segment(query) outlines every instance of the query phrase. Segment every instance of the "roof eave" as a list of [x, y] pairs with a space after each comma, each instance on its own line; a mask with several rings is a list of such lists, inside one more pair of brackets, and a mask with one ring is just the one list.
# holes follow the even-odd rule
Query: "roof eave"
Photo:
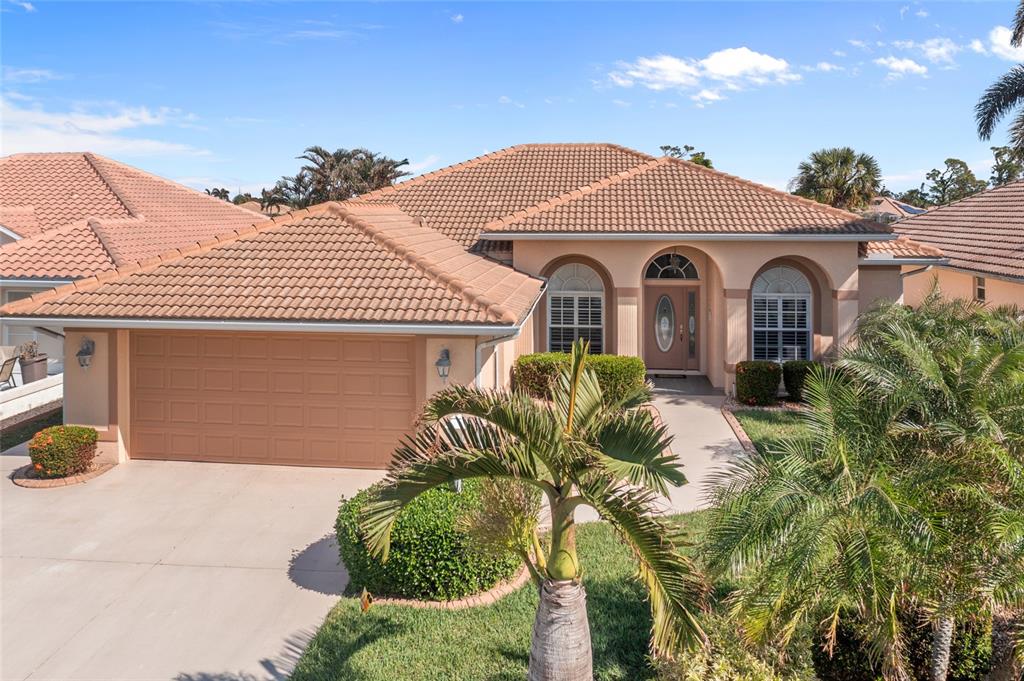
[[947, 264], [949, 262], [948, 258], [940, 257], [914, 257], [902, 258], [898, 257], [884, 258], [875, 258], [869, 257], [863, 258], [859, 258], [858, 264], [862, 266], [890, 266], [913, 265], [931, 265], [935, 266]]
[[899, 237], [894, 233], [858, 234], [766, 233], [737, 233], [731, 232], [705, 233], [683, 232], [524, 232], [501, 231], [499, 232], [482, 232], [479, 238], [483, 240], [502, 241], [531, 240], [601, 240], [668, 241], [806, 241], [859, 242], [876, 241], [892, 241]]

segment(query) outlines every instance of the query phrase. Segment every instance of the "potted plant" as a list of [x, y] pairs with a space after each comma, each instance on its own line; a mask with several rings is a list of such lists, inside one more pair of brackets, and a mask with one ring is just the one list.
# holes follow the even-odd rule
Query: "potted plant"
[[22, 383], [25, 384], [40, 380], [47, 376], [47, 354], [39, 352], [38, 342], [34, 340], [26, 342], [19, 346], [18, 350], [22, 379]]

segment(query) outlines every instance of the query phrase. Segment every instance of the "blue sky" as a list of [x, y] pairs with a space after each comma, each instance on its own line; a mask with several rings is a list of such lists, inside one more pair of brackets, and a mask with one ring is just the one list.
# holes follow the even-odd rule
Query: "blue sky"
[[1024, 57], [1024, 49], [1009, 48], [1007, 29], [1015, 7], [1013, 2], [500, 4], [496, 3], [84, 3], [0, 0], [3, 152], [91, 150], [197, 187], [217, 186], [254, 191], [299, 167], [295, 158], [306, 146], [365, 147], [409, 160], [420, 173], [514, 144], [545, 141], [609, 141], [657, 154], [660, 144], [691, 144], [707, 152], [719, 169], [782, 188], [808, 152], [824, 146], [849, 145], [878, 158], [890, 189], [912, 188], [948, 156], [960, 157], [987, 178], [991, 144], [977, 140], [972, 119], [973, 103], [988, 84]]

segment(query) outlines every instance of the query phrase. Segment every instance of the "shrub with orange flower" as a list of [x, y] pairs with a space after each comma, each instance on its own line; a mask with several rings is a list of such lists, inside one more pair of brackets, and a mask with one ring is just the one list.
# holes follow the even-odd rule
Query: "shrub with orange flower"
[[44, 478], [63, 477], [85, 472], [90, 468], [96, 455], [97, 432], [93, 428], [81, 426], [54, 426], [38, 432], [29, 443], [28, 448], [33, 467], [37, 475]]

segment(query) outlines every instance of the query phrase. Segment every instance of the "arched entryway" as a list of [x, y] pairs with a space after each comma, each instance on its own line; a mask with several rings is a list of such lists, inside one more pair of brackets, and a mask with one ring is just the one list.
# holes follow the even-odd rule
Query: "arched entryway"
[[703, 280], [694, 262], [683, 253], [673, 251], [657, 255], [646, 264], [643, 276], [643, 316], [644, 360], [649, 370], [671, 372], [695, 372], [700, 370], [702, 324], [701, 305]]

